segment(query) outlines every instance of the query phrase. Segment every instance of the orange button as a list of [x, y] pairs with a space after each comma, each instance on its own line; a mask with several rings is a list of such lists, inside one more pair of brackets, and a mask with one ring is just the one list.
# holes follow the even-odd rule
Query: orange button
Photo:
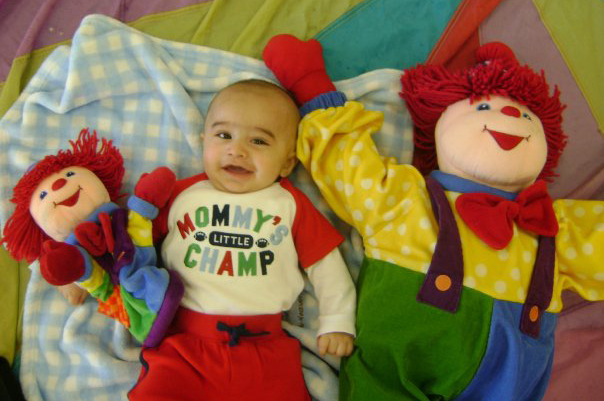
[[529, 313], [529, 318], [532, 322], [536, 322], [539, 317], [539, 308], [536, 306], [532, 306]]
[[435, 281], [435, 285], [437, 289], [443, 292], [444, 292], [450, 289], [452, 283], [450, 277], [446, 275], [440, 275], [436, 277]]

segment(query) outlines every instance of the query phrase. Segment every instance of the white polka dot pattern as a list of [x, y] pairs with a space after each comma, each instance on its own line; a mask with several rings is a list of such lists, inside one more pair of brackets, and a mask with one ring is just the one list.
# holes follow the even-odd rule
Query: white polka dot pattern
[[[315, 150], [313, 154], [300, 154], [301, 160], [307, 165], [317, 166], [313, 179], [319, 183], [328, 202], [335, 212], [352, 225], [363, 228], [365, 235], [366, 255], [372, 258], [387, 258], [402, 267], [425, 273], [433, 253], [438, 227], [433, 215], [423, 179], [415, 169], [377, 154], [371, 135], [380, 129], [381, 119], [377, 113], [364, 110], [360, 104], [350, 102], [330, 116], [318, 113], [302, 122], [303, 132], [313, 126], [330, 127], [332, 135], [327, 141], [337, 144], [338, 152], [321, 152], [330, 147], [304, 134], [302, 143]], [[601, 201], [556, 201], [555, 208], [560, 224], [560, 231], [556, 238], [556, 266], [553, 299], [549, 310], [558, 311], [562, 306], [560, 297], [563, 289], [572, 288], [589, 300], [604, 299], [604, 206]], [[498, 299], [522, 303], [526, 298], [538, 242], [532, 234], [514, 227], [513, 241], [504, 249], [495, 251], [473, 234], [454, 212], [462, 240], [465, 275], [463, 284]], [[455, 200], [459, 194], [447, 192], [453, 211]], [[330, 180], [336, 182], [335, 189], [325, 184]], [[338, 159], [349, 160], [341, 166]], [[337, 125], [348, 119], [350, 123]]]

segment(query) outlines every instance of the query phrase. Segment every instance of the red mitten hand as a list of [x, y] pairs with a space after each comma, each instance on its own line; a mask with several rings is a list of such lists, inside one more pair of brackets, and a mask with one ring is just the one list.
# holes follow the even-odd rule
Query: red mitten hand
[[87, 250], [92, 256], [100, 256], [107, 252], [107, 245], [103, 229], [98, 224], [91, 221], [85, 221], [76, 226], [74, 233], [76, 238], [81, 246]]
[[270, 39], [263, 52], [263, 58], [266, 65], [274, 74], [283, 86], [294, 94], [299, 104], [302, 105], [320, 94], [336, 90], [326, 71], [320, 42], [314, 39], [307, 41], [302, 41], [292, 35], [282, 34]]
[[163, 166], [157, 168], [150, 173], [144, 173], [138, 181], [135, 187], [134, 195], [150, 203], [158, 208], [162, 208], [166, 204], [172, 193], [176, 180], [175, 174], [168, 168]]
[[42, 255], [40, 259], [40, 263], [41, 273], [47, 282], [53, 285], [64, 285], [72, 283], [82, 277], [85, 272], [85, 267], [83, 258], [78, 249], [74, 246], [65, 243], [52, 240], [48, 240], [43, 243], [43, 247]]

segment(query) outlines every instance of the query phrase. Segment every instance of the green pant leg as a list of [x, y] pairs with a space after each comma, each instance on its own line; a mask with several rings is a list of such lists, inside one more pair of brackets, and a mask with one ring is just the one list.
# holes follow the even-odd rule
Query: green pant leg
[[452, 399], [468, 385], [477, 370], [486, 349], [493, 303], [491, 298], [472, 289], [464, 288], [459, 308], [456, 313], [450, 313], [417, 301], [416, 296], [425, 277], [422, 273], [415, 272], [389, 263], [370, 259], [365, 259], [358, 282], [357, 336], [354, 353], [343, 361], [340, 376], [340, 400], [371, 401], [406, 400], [433, 400]]

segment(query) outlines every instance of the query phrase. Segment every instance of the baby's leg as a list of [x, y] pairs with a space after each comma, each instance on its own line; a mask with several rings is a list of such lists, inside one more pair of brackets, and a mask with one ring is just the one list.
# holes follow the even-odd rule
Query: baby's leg
[[73, 305], [78, 305], [83, 304], [88, 294], [88, 292], [74, 283], [61, 286], [57, 286], [57, 288], [62, 295]]

